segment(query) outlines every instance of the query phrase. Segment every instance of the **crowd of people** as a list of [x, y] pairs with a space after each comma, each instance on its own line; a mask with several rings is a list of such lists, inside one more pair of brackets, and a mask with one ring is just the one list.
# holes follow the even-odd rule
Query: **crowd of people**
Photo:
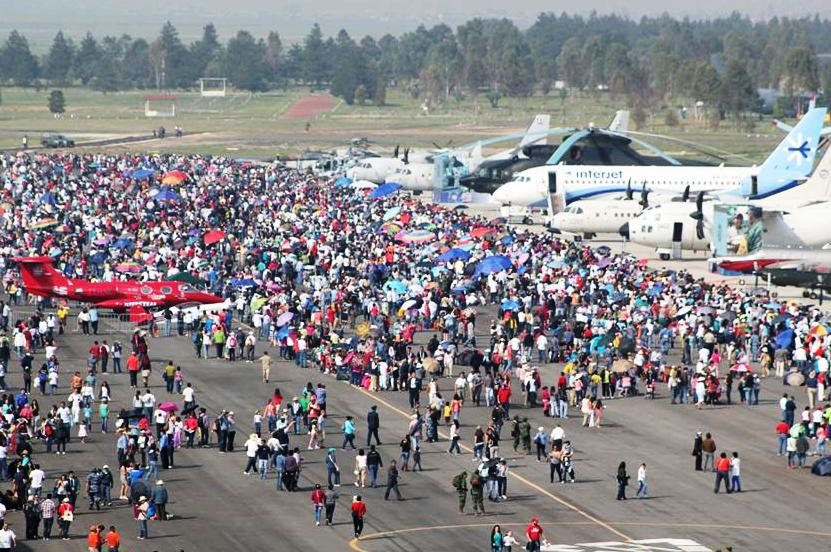
[[[387, 462], [387, 492], [403, 499], [397, 485], [402, 472], [420, 467], [422, 443], [447, 439], [450, 454], [459, 454], [467, 441], [479, 465], [471, 479], [454, 478], [462, 511], [469, 487], [476, 513], [484, 513], [483, 497], [505, 500], [508, 464], [499, 450], [505, 424], [509, 424], [513, 448], [550, 465], [550, 482], [574, 482], [573, 447], [561, 426], [532, 428], [528, 418], [511, 412], [521, 405], [557, 422], [577, 410], [584, 426], [601, 431], [605, 410], [614, 400], [640, 396], [703, 408], [737, 399], [749, 408], [758, 405], [762, 378], [775, 376], [804, 387], [808, 406], [799, 421], [786, 398], [777, 432], [790, 465], [803, 464], [809, 438], [824, 455], [831, 409], [827, 404], [829, 334], [819, 308], [778, 302], [734, 287], [704, 282], [683, 271], [654, 271], [633, 256], [615, 255], [547, 233], [536, 233], [395, 194], [382, 197], [284, 167], [208, 156], [21, 153], [1, 156], [0, 271], [7, 298], [3, 306], [0, 345], [0, 388], [14, 354], [22, 372], [23, 389], [2, 398], [8, 459], [0, 458], [3, 474], [16, 482], [6, 507], [23, 508], [31, 502], [45, 529], [48, 512], [68, 530], [81, 484], [71, 473], [59, 477], [53, 493], [31, 492], [38, 478], [33, 445], [62, 454], [77, 435], [80, 447], [97, 423], [104, 435], [110, 432], [108, 365], [119, 374], [123, 355], [134, 395], [113, 419], [118, 480], [106, 464], [85, 485], [92, 507], [109, 506], [113, 485], [120, 483], [119, 497], [133, 504], [141, 538], [147, 537], [147, 519], [166, 519], [167, 492], [158, 470], [172, 467], [178, 448], [207, 447], [214, 435], [219, 453], [234, 451], [238, 421], [233, 411], [200, 409], [183, 369], [171, 363], [162, 369], [169, 401], [158, 400], [150, 389], [151, 358], [147, 333], [136, 330], [130, 343], [94, 341], [86, 367], [63, 367], [56, 344], [67, 329], [68, 308], [53, 310], [47, 300], [26, 297], [12, 259], [19, 255], [49, 255], [65, 275], [101, 281], [183, 279], [229, 299], [217, 312], [166, 311], [147, 328], [151, 335], [178, 335], [191, 340], [195, 358], [261, 363], [263, 383], [269, 382], [272, 363], [282, 359], [336, 378], [371, 393], [406, 392], [413, 416], [399, 444], [400, 457]], [[258, 406], [249, 426], [255, 429], [243, 443], [246, 474], [276, 474], [276, 488], [297, 491], [304, 450], [324, 450], [329, 482], [312, 493], [317, 523], [331, 521], [342, 469], [326, 431], [326, 383], [310, 384], [290, 400], [276, 388], [269, 402]], [[355, 451], [355, 487], [375, 486], [379, 467], [377, 413], [369, 412], [366, 448]], [[78, 328], [96, 338], [100, 314], [94, 307], [78, 312]], [[342, 424], [343, 448], [355, 449], [355, 419]], [[13, 319], [13, 309], [29, 300], [40, 310], [24, 320]], [[470, 404], [490, 408], [488, 420], [470, 420], [463, 415]], [[42, 409], [37, 400], [47, 400], [69, 387], [67, 398]], [[647, 495], [645, 463], [638, 470], [639, 495]], [[541, 367], [556, 367], [556, 377], [545, 382]], [[494, 531], [490, 539], [504, 543], [514, 537]], [[33, 358], [42, 351], [44, 360], [39, 369]], [[416, 343], [417, 335], [431, 336], [424, 345]], [[623, 465], [617, 481], [629, 479]]]

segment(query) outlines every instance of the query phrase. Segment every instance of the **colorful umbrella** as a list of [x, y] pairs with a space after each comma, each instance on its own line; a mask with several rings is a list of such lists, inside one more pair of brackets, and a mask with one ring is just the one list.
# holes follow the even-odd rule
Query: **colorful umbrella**
[[133, 262], [126, 262], [117, 264], [115, 270], [119, 272], [140, 273], [143, 267], [140, 264]]
[[178, 178], [180, 177], [169, 175], [165, 175], [162, 180], [162, 183], [166, 185], [177, 185], [181, 184], [184, 180], [183, 178]]
[[395, 235], [402, 230], [401, 226], [397, 224], [392, 222], [384, 223], [380, 228], [381, 232], [390, 235]]
[[276, 322], [277, 326], [280, 327], [284, 326], [290, 322], [294, 316], [294, 312], [286, 311], [279, 316]]
[[54, 218], [44, 218], [36, 220], [31, 226], [31, 228], [36, 229], [44, 229], [58, 224], [58, 221]]
[[160, 404], [158, 408], [166, 412], [174, 412], [178, 410], [178, 407], [175, 403], [171, 402], [163, 402], [165, 403]]
[[436, 240], [436, 234], [426, 230], [416, 230], [410, 232], [402, 231], [395, 235], [395, 239], [404, 243], [426, 243]]
[[218, 230], [213, 230], [205, 233], [203, 238], [205, 245], [210, 245], [217, 242], [221, 241], [225, 236], [225, 232]]

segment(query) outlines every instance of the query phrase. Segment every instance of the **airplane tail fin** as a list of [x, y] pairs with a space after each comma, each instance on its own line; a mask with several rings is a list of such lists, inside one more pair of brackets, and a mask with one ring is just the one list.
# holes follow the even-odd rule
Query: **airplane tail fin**
[[760, 167], [759, 178], [772, 176], [807, 177], [812, 171], [824, 119], [827, 109], [823, 107], [810, 109], [794, 127]]
[[522, 139], [519, 145], [520, 150], [525, 146], [537, 143], [546, 143], [550, 124], [550, 115], [546, 114], [537, 114]]
[[628, 130], [629, 120], [630, 113], [629, 110], [618, 110], [615, 115], [615, 116], [608, 126], [608, 130], [615, 132], [625, 132]]
[[797, 201], [801, 203], [806, 203], [814, 201], [827, 201], [831, 200], [831, 145], [826, 149], [816, 167], [809, 178], [803, 183], [793, 188], [786, 190], [771, 197], [770, 200], [781, 204], [782, 201]]
[[23, 279], [24, 287], [28, 293], [31, 293], [36, 295], [40, 292], [55, 291], [55, 288], [64, 288], [64, 294], [68, 282], [67, 278], [52, 266], [53, 259], [49, 257], [19, 257], [14, 260], [19, 264], [19, 269]]

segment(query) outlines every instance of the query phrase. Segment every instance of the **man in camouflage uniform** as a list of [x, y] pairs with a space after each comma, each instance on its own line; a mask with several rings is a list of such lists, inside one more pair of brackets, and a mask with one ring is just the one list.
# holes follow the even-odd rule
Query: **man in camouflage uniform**
[[474, 472], [470, 480], [470, 492], [472, 499], [474, 512], [477, 516], [485, 514], [483, 499], [484, 493], [484, 481], [478, 472]]
[[458, 494], [459, 508], [460, 513], [464, 513], [464, 508], [466, 503], [467, 491], [468, 490], [467, 483], [467, 472], [463, 471], [454, 478], [452, 483]]
[[522, 442], [522, 445], [526, 455], [531, 453], [531, 425], [526, 417], [524, 417], [517, 427], [519, 436]]

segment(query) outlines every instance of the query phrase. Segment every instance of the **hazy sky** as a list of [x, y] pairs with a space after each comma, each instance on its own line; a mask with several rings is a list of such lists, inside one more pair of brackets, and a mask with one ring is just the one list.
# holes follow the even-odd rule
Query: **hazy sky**
[[819, 15], [831, 18], [831, 0], [802, 0], [795, 2], [756, 0], [497, 0], [312, 0], [0, 0], [0, 38], [15, 28], [25, 33], [39, 50], [47, 47], [57, 28], [76, 36], [91, 29], [96, 35], [129, 33], [134, 36], [153, 37], [166, 19], [172, 21], [186, 41], [197, 38], [204, 23], [213, 22], [223, 38], [243, 27], [261, 36], [275, 28], [289, 43], [303, 37], [313, 22], [320, 22], [325, 34], [333, 34], [345, 27], [353, 36], [399, 34], [422, 23], [429, 25], [444, 22], [453, 26], [473, 16], [512, 18], [521, 27], [528, 27], [540, 12], [545, 11], [587, 14], [593, 10], [603, 13], [616, 13], [634, 18], [666, 12], [678, 17], [704, 18], [727, 14], [735, 10], [756, 19], [783, 16]]

